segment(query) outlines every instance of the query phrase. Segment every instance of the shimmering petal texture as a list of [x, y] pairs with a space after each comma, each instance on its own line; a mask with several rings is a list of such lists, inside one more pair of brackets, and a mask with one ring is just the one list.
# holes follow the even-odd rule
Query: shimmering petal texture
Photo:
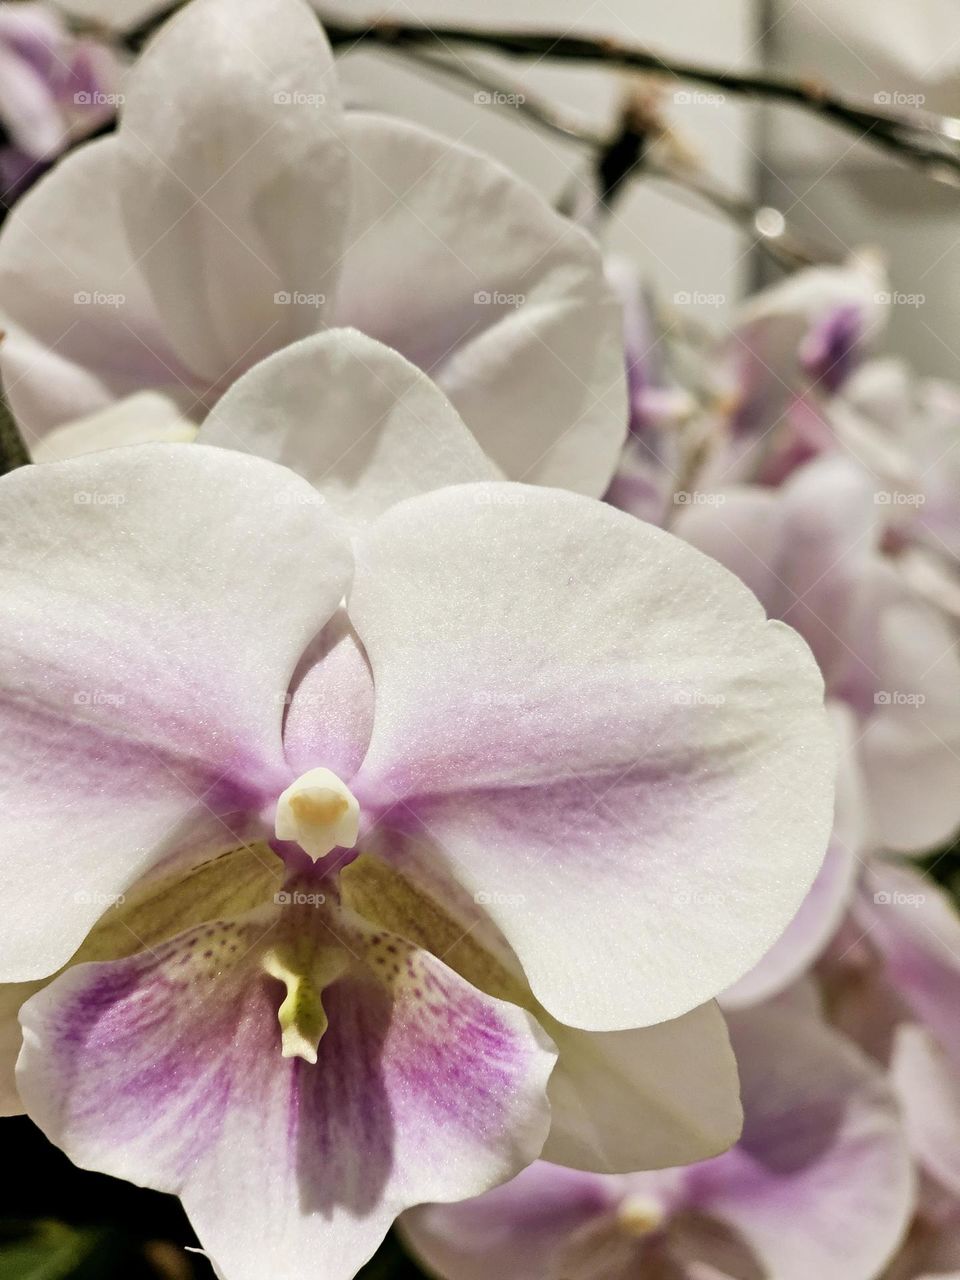
[[357, 112], [346, 115], [344, 137], [352, 156], [353, 198], [336, 319], [378, 337], [428, 371], [448, 394], [486, 452], [509, 478], [601, 496], [609, 484], [627, 431], [627, 412], [620, 308], [605, 281], [599, 253], [589, 237], [488, 156], [450, 144], [410, 123]]
[[[144, 387], [169, 392], [190, 407], [195, 400], [154, 301], [137, 272], [123, 226], [117, 187], [121, 162], [116, 137], [88, 143], [63, 160], [20, 201], [5, 224], [0, 239], [0, 295], [6, 333], [2, 347], [4, 390], [29, 443], [52, 427], [96, 411]], [[84, 216], [97, 219], [95, 229], [83, 221]]]
[[[137, 268], [157, 304], [183, 363], [206, 385], [220, 384], [279, 347], [316, 329], [335, 290], [347, 196], [347, 159], [339, 134], [340, 111], [331, 51], [315, 18], [300, 0], [264, 5], [257, 0], [195, 0], [158, 33], [132, 74], [118, 138], [122, 156], [118, 169], [124, 223]], [[290, 301], [278, 306], [277, 295], [289, 295]], [[317, 300], [298, 304], [300, 296]]]
[[819, 675], [795, 633], [765, 621], [754, 599], [723, 570], [671, 537], [619, 512], [558, 491], [503, 485], [461, 486], [398, 505], [358, 540], [349, 612], [371, 663], [378, 698], [369, 753], [351, 787], [363, 805], [421, 833], [471, 894], [489, 894], [489, 913], [517, 952], [537, 999], [559, 1020], [591, 1030], [619, 1030], [680, 1016], [744, 974], [782, 931], [816, 874], [829, 832], [834, 764]]
[[294, 343], [256, 366], [231, 388], [205, 420], [200, 441], [262, 455], [287, 466], [314, 484], [339, 514], [358, 526], [380, 514], [395, 502], [444, 485], [500, 478], [447, 399], [428, 377], [394, 351], [356, 331], [336, 329]]
[[189, 843], [191, 831], [214, 829], [213, 839], [229, 839], [231, 814], [253, 814], [292, 779], [281, 746], [281, 724], [287, 687], [307, 643], [338, 606], [350, 574], [350, 553], [337, 524], [307, 483], [266, 461], [193, 445], [145, 445], [14, 472], [0, 481], [0, 586], [5, 600], [0, 641], [5, 657], [0, 688], [2, 775], [0, 889], [6, 906], [0, 972], [5, 981], [45, 976], [69, 957], [103, 909], [172, 843]]
[[689, 1280], [774, 1277], [778, 1280], [873, 1280], [900, 1240], [914, 1205], [910, 1164], [891, 1089], [876, 1066], [819, 1021], [797, 1011], [768, 1006], [735, 1016], [730, 1027], [742, 1074], [746, 1121], [743, 1139], [730, 1153], [704, 1163], [670, 1171], [614, 1177], [583, 1174], [541, 1162], [479, 1199], [456, 1206], [423, 1206], [404, 1216], [404, 1232], [426, 1264], [444, 1280], [482, 1280], [493, 1273], [505, 1280], [625, 1280], [637, 1276]]
[[[126, 960], [74, 966], [30, 1002], [22, 1014], [26, 1043], [19, 1067], [20, 1086], [31, 1116], [75, 1162], [180, 1195], [204, 1245], [230, 1280], [309, 1280], [322, 1258], [324, 1277], [350, 1279], [375, 1248], [398, 1212], [425, 1199], [464, 1197], [502, 1181], [537, 1155], [550, 1122], [543, 1091], [555, 1054], [529, 1015], [478, 993], [434, 957], [378, 935], [344, 938], [344, 966], [322, 993], [325, 1023], [315, 1064], [282, 1055], [277, 1010], [282, 991], [264, 947], [282, 946], [283, 925], [270, 910], [198, 927]], [[323, 931], [324, 946], [342, 941]]]

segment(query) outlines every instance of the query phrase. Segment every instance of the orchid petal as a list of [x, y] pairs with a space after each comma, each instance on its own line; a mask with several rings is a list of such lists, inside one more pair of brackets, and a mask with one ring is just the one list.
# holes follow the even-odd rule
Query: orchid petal
[[269, 462], [195, 445], [144, 445], [16, 471], [0, 481], [0, 587], [7, 602], [0, 639], [5, 657], [0, 690], [3, 793], [0, 880], [7, 913], [0, 970], [5, 981], [25, 980], [50, 973], [70, 956], [105, 905], [201, 821], [229, 840], [229, 814], [255, 812], [290, 781], [281, 741], [282, 714], [289, 681], [309, 640], [336, 609], [349, 577], [350, 552], [335, 521], [317, 505], [311, 486]]
[[437, 954], [478, 989], [529, 1009], [557, 1047], [560, 1056], [547, 1088], [553, 1117], [544, 1157], [559, 1163], [606, 1172], [658, 1167], [704, 1158], [726, 1149], [737, 1139], [742, 1121], [736, 1068], [723, 1020], [715, 1006], [706, 1005], [670, 1022], [627, 1032], [588, 1033], [557, 1023], [533, 998], [519, 964], [484, 912], [431, 861], [429, 847], [381, 834], [380, 846], [390, 862], [365, 855], [344, 870], [341, 881], [347, 901], [364, 917]]
[[0, 1118], [22, 1114], [24, 1110], [16, 1085], [15, 1076], [15, 1066], [22, 1044], [22, 1036], [19, 1020], [19, 1010], [27, 999], [41, 989], [43, 982], [0, 984]]
[[626, 1173], [638, 1168], [659, 1169], [706, 1159], [727, 1150], [739, 1137], [743, 1119], [739, 1101], [737, 1069], [723, 1018], [715, 1004], [706, 1004], [679, 1018], [640, 1030], [590, 1033], [566, 1027], [547, 1017], [540, 1020], [560, 1053], [548, 1092], [555, 1117], [542, 1157], [557, 1164], [604, 1173]]
[[447, 393], [482, 447], [506, 476], [601, 496], [613, 475], [628, 426], [620, 307], [605, 280], [596, 247], [580, 229], [554, 212], [537, 194], [492, 159], [405, 122], [362, 113], [347, 115], [344, 138], [354, 158], [352, 207], [336, 322], [357, 327], [398, 350], [430, 374]]
[[731, 1152], [699, 1164], [667, 1171], [616, 1176], [586, 1175], [544, 1163], [536, 1164], [505, 1185], [463, 1205], [423, 1205], [404, 1216], [403, 1233], [430, 1268], [446, 1280], [481, 1280], [492, 1272], [506, 1280], [624, 1280], [636, 1276], [692, 1280], [763, 1275], [783, 1280], [873, 1280], [902, 1237], [913, 1208], [912, 1171], [891, 1088], [878, 1068], [823, 1023], [795, 1011], [769, 1006], [734, 1016], [730, 1026], [741, 1067], [746, 1121], [743, 1138]]
[[873, 1277], [892, 1253], [906, 1229], [914, 1205], [912, 1168], [892, 1088], [876, 1065], [824, 1023], [770, 1006], [731, 1016], [731, 1034], [740, 1069], [745, 1122], [742, 1140], [731, 1152], [692, 1170], [691, 1194], [700, 1211], [732, 1225], [778, 1280], [846, 1280]]
[[17, 204], [0, 234], [0, 293], [4, 327], [8, 332], [0, 348], [5, 392], [29, 445], [51, 427], [97, 411], [145, 386], [161, 389], [189, 408], [195, 401], [186, 372], [172, 350], [153, 303], [139, 275], [123, 229], [116, 191], [121, 162], [115, 137], [87, 144], [68, 156]]
[[960, 1068], [949, 1061], [943, 1051], [926, 1029], [915, 1025], [903, 1025], [897, 1030], [891, 1072], [899, 1094], [912, 1149], [927, 1172], [956, 1196], [960, 1198]]
[[286, 465], [314, 484], [341, 516], [360, 526], [400, 500], [450, 484], [499, 478], [449, 402], [428, 377], [394, 351], [354, 330], [332, 330], [291, 345], [254, 367], [230, 389], [206, 419], [199, 438], [204, 442], [258, 454]]
[[929, 1028], [960, 1070], [960, 1025], [955, 1013], [960, 1004], [960, 915], [948, 895], [926, 876], [911, 867], [876, 859], [862, 880], [854, 914], [859, 929], [883, 958], [884, 978], [917, 1019]]
[[348, 1280], [371, 1254], [397, 1214], [415, 1202], [469, 1196], [511, 1176], [540, 1150], [549, 1119], [544, 1090], [554, 1054], [528, 1014], [477, 993], [429, 954], [401, 949], [379, 934], [380, 959], [398, 953], [397, 977], [381, 982], [358, 963], [333, 978], [323, 993], [324, 1021], [316, 1064], [281, 1055], [278, 985], [262, 949], [276, 939], [276, 916], [261, 912], [237, 920], [215, 921], [122, 961], [78, 965], [66, 971], [23, 1009], [24, 1045], [17, 1077], [30, 1116], [78, 1164], [180, 1195], [202, 1242], [230, 1280], [308, 1280], [323, 1257], [325, 1276]]
[[322, 328], [328, 298], [333, 301], [347, 200], [348, 163], [340, 137], [340, 111], [331, 51], [317, 19], [300, 0], [276, 0], [267, 7], [257, 0], [197, 0], [178, 13], [156, 34], [131, 74], [118, 137], [124, 161], [118, 170], [124, 221], [138, 269], [150, 289], [180, 358], [202, 381], [218, 386], [282, 345]]
[[857, 727], [853, 716], [843, 704], [829, 701], [827, 705], [837, 733], [840, 756], [833, 831], [824, 861], [811, 888], [799, 910], [782, 935], [755, 968], [722, 996], [723, 1008], [729, 1010], [759, 1003], [778, 995], [804, 975], [825, 950], [839, 928], [852, 902], [858, 873], [863, 865], [860, 854], [864, 847], [865, 819], [862, 790], [855, 758]]
[[53, 428], [30, 449], [33, 462], [58, 461], [109, 448], [157, 442], [189, 442], [196, 438], [198, 427], [184, 416], [178, 406], [167, 396], [151, 391], [141, 391], [91, 415]]
[[756, 601], [730, 575], [671, 536], [605, 506], [557, 491], [495, 484], [457, 487], [398, 505], [357, 540], [357, 573], [347, 608], [371, 663], [378, 697], [370, 750], [351, 788], [372, 813], [396, 805], [389, 821], [421, 830], [468, 893], [490, 895], [489, 913], [516, 951], [538, 999], [557, 1019], [590, 1030], [616, 1030], [677, 1018], [733, 982], [766, 951], [796, 911], [819, 866], [829, 830], [834, 764], [818, 674], [802, 642], [787, 628], [765, 622]]

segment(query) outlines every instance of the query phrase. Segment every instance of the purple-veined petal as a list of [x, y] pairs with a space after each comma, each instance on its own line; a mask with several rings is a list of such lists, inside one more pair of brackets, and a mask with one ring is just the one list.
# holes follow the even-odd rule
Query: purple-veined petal
[[182, 359], [204, 383], [220, 387], [267, 354], [322, 327], [325, 310], [333, 302], [348, 195], [348, 169], [340, 132], [340, 108], [331, 51], [315, 16], [301, 0], [277, 0], [266, 7], [257, 0], [197, 0], [174, 15], [155, 36], [130, 76], [118, 137], [123, 163], [118, 173], [124, 222], [138, 266], [162, 314], [166, 333]]
[[258, 454], [284, 464], [308, 480], [352, 523], [360, 526], [400, 500], [450, 484], [500, 478], [446, 398], [430, 379], [396, 352], [354, 330], [332, 330], [291, 345], [260, 363], [234, 384], [204, 421], [200, 441]]
[[897, 1246], [913, 1208], [912, 1171], [891, 1088], [877, 1067], [822, 1023], [791, 1010], [770, 1006], [734, 1016], [731, 1030], [741, 1065], [746, 1123], [743, 1139], [731, 1152], [708, 1162], [668, 1171], [617, 1176], [588, 1175], [541, 1162], [488, 1194], [456, 1206], [426, 1205], [404, 1215], [404, 1234], [429, 1267], [444, 1280], [481, 1280], [492, 1272], [508, 1280], [622, 1280], [637, 1276], [685, 1280], [730, 1277], [806, 1280], [821, 1273], [828, 1280], [872, 1280]]
[[405, 122], [353, 112], [345, 119], [345, 140], [352, 155], [353, 199], [336, 321], [374, 335], [430, 373], [446, 391], [483, 448], [508, 478], [559, 486], [600, 497], [612, 477], [626, 433], [627, 415], [620, 307], [605, 280], [597, 248], [580, 229], [551, 210], [537, 194], [494, 160]]
[[723, 1019], [714, 1005], [705, 1005], [673, 1021], [629, 1031], [590, 1033], [559, 1024], [533, 997], [518, 961], [488, 918], [483, 893], [473, 902], [432, 860], [430, 846], [382, 832], [365, 842], [379, 847], [388, 861], [367, 855], [355, 861], [342, 873], [343, 890], [352, 907], [366, 918], [439, 955], [475, 987], [531, 1011], [556, 1046], [559, 1056], [547, 1090], [553, 1117], [544, 1155], [555, 1162], [605, 1172], [660, 1167], [708, 1157], [728, 1148], [738, 1137], [742, 1121], [737, 1072]]
[[0, 884], [6, 911], [1, 976], [12, 982], [47, 975], [70, 956], [105, 903], [200, 823], [256, 811], [290, 781], [281, 741], [282, 716], [289, 682], [307, 644], [336, 608], [349, 578], [350, 553], [338, 526], [303, 480], [264, 460], [195, 445], [144, 445], [17, 471], [0, 480], [0, 586], [6, 603], [0, 633], [3, 656], [0, 707], [3, 788]]
[[[348, 1280], [372, 1253], [397, 1213], [419, 1201], [469, 1196], [509, 1177], [537, 1154], [549, 1123], [544, 1087], [555, 1056], [546, 1039], [526, 1013], [480, 994], [430, 955], [397, 945], [376, 934], [379, 951], [364, 968], [349, 941], [342, 953], [358, 959], [322, 990], [326, 1020], [315, 1063], [281, 1056], [278, 985], [260, 966], [262, 951], [277, 935], [277, 913], [259, 911], [236, 920], [214, 921], [122, 961], [76, 965], [61, 975], [23, 1009], [24, 1043], [17, 1078], [30, 1116], [76, 1163], [180, 1195], [205, 1248], [230, 1280], [309, 1280], [323, 1258], [324, 1276]], [[391, 952], [400, 957], [394, 976], [378, 982], [374, 967]]]
[[491, 1273], [503, 1280], [556, 1280], [565, 1242], [581, 1232], [588, 1233], [596, 1222], [615, 1211], [621, 1184], [620, 1178], [578, 1171], [540, 1161], [523, 1170], [516, 1178], [476, 1199], [457, 1204], [422, 1205], [405, 1214], [400, 1223], [403, 1236], [431, 1272], [443, 1280], [489, 1280]]
[[690, 1171], [690, 1200], [701, 1212], [730, 1224], [779, 1280], [855, 1280], [871, 1280], [893, 1251], [909, 1223], [914, 1194], [912, 1166], [893, 1091], [882, 1072], [852, 1044], [817, 1019], [807, 1019], [793, 1011], [769, 1007], [730, 1015], [730, 1031], [740, 1070], [745, 1119], [743, 1138], [732, 1151]]
[[362, 803], [426, 837], [469, 894], [490, 894], [490, 914], [517, 953], [537, 998], [559, 1020], [591, 1030], [613, 1030], [672, 1019], [709, 999], [757, 961], [795, 913], [821, 862], [832, 813], [833, 755], [818, 674], [802, 642], [788, 628], [766, 623], [754, 598], [726, 572], [678, 540], [615, 510], [560, 491], [494, 484], [457, 487], [398, 505], [357, 540], [357, 573], [347, 608], [372, 665], [378, 700], [370, 750], [352, 788]]

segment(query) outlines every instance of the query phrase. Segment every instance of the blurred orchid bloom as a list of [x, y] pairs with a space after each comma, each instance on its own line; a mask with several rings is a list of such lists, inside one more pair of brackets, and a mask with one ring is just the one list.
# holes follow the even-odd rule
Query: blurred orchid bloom
[[[217, 429], [243, 434], [255, 406], [301, 407], [304, 439], [318, 438], [311, 385], [297, 371], [337, 367], [327, 403], [346, 439], [377, 429], [366, 458], [313, 454], [321, 489], [270, 461], [200, 444], [141, 445], [20, 470], [1, 480], [5, 586], [3, 892], [4, 1055], [17, 1051], [10, 1017], [24, 999], [17, 1089], [28, 1114], [78, 1163], [181, 1194], [203, 1243], [228, 1278], [312, 1275], [321, 1249], [335, 1275], [352, 1276], [403, 1207], [480, 1193], [539, 1156], [608, 1171], [671, 1165], [725, 1149], [739, 1132], [735, 1066], [713, 997], [769, 948], [808, 890], [828, 834], [833, 766], [819, 676], [801, 640], [763, 613], [734, 577], [673, 537], [582, 496], [486, 480], [490, 466], [441, 392], [399, 355], [365, 337], [321, 334], [266, 361], [217, 406]], [[403, 470], [411, 432], [428, 422], [431, 469]]]
[[724, 997], [728, 1007], [738, 1007], [775, 994], [801, 975], [825, 948], [848, 910], [856, 881], [874, 853], [886, 847], [910, 853], [946, 841], [960, 820], [960, 661], [951, 620], [910, 588], [885, 549], [884, 505], [876, 501], [876, 486], [867, 471], [840, 453], [807, 462], [778, 489], [742, 485], [695, 495], [702, 500], [684, 507], [673, 523], [674, 531], [734, 570], [757, 595], [770, 615], [792, 624], [808, 642], [821, 668], [841, 750], [834, 832], [824, 864], [803, 908], [761, 965]]
[[884, 550], [883, 506], [876, 501], [876, 485], [864, 470], [839, 454], [807, 463], [780, 490], [742, 485], [699, 496], [674, 522], [675, 531], [731, 568], [756, 593], [770, 615], [790, 623], [807, 639], [823, 673], [829, 698], [846, 705], [858, 725], [857, 744], [845, 764], [859, 772], [866, 809], [866, 847], [913, 851], [932, 847], [948, 838], [960, 822], [960, 664], [953, 627], [942, 613], [909, 589]]
[[315, 16], [301, 0], [194, 0], [161, 28], [128, 78], [118, 132], [74, 153], [19, 204], [0, 237], [0, 311], [4, 317], [3, 373], [12, 408], [29, 439], [143, 389], [169, 396], [186, 417], [201, 419], [242, 372], [287, 344], [330, 327], [354, 327], [400, 351], [436, 379], [505, 476], [601, 496], [613, 472], [627, 428], [619, 307], [603, 276], [602, 260], [590, 239], [496, 161], [402, 121], [340, 108], [333, 55]]
[[654, 301], [644, 288], [641, 268], [622, 258], [609, 258], [606, 265], [607, 276], [622, 302], [629, 411], [629, 435], [606, 498], [609, 503], [642, 519], [665, 527], [669, 522], [671, 499], [685, 472], [684, 451], [692, 447], [687, 439], [690, 422], [699, 411], [696, 397], [678, 385], [668, 357], [674, 346], [669, 336], [657, 327]]
[[915, 378], [903, 362], [893, 359], [874, 360], [862, 367], [826, 409], [836, 444], [874, 477], [886, 527], [886, 548], [912, 588], [955, 616], [960, 614], [960, 451], [957, 444], [960, 425], [960, 387], [941, 380]]
[[849, 921], [831, 945], [819, 968], [830, 1019], [888, 1067], [900, 1094], [906, 1126], [915, 1155], [925, 1171], [955, 1196], [960, 1197], [960, 1000], [960, 916], [950, 897], [928, 878], [908, 867], [877, 860], [861, 878]]
[[823, 420], [822, 403], [847, 383], [882, 329], [888, 311], [885, 274], [878, 256], [865, 251], [842, 265], [805, 269], [748, 299], [735, 318], [729, 335], [717, 343], [703, 379], [714, 400], [706, 409], [716, 420], [708, 443], [698, 460], [698, 475], [687, 478], [705, 489], [745, 481], [779, 484], [798, 466], [824, 450], [830, 444], [830, 428]]
[[120, 71], [111, 53], [89, 41], [78, 41], [70, 35], [56, 9], [42, 2], [0, 5], [0, 125], [6, 138], [0, 150], [0, 178], [5, 196], [17, 190], [42, 164], [50, 162], [75, 138], [110, 117], [116, 109], [117, 96], [112, 90]]
[[882, 1280], [952, 1280], [960, 1263], [960, 1025], [960, 916], [951, 898], [928, 878], [907, 866], [876, 860], [860, 882], [849, 917], [817, 969], [828, 1017], [887, 1067], [898, 1094], [907, 1136], [921, 1175], [917, 1212], [906, 1241]]
[[640, 1275], [655, 1280], [774, 1277], [778, 1280], [873, 1280], [901, 1239], [913, 1205], [913, 1176], [891, 1089], [876, 1066], [817, 1018], [769, 1005], [731, 1018], [731, 1033], [741, 1072], [745, 1120], [743, 1139], [728, 1154], [688, 1168], [622, 1177], [600, 1177], [539, 1162], [486, 1196], [462, 1204], [419, 1207], [403, 1217], [404, 1235], [434, 1274], [446, 1280], [483, 1280], [493, 1272], [504, 1280], [627, 1280]]
[[613, 259], [606, 269], [623, 302], [632, 431], [607, 497], [614, 505], [668, 528], [691, 493], [746, 482], [781, 484], [798, 466], [838, 446], [824, 407], [855, 373], [884, 322], [887, 309], [884, 272], [877, 256], [865, 251], [842, 266], [806, 269], [747, 300], [723, 338], [686, 333], [676, 324], [655, 326], [639, 270]]

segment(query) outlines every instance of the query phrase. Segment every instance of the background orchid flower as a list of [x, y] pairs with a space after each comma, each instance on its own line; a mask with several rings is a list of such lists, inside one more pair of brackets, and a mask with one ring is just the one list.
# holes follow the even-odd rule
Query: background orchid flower
[[892, 1085], [896, 1089], [911, 1150], [920, 1173], [918, 1206], [907, 1238], [882, 1280], [952, 1280], [960, 1263], [960, 1025], [960, 916], [950, 896], [911, 867], [877, 860], [861, 879], [849, 918], [817, 968], [825, 1015], [888, 1068]]
[[838, 456], [812, 461], [779, 490], [756, 487], [730, 488], [709, 501], [691, 505], [675, 522], [676, 531], [739, 573], [774, 616], [793, 624], [809, 642], [825, 677], [828, 697], [844, 703], [854, 715], [860, 731], [853, 761], [861, 776], [867, 813], [867, 844], [907, 851], [929, 848], [948, 838], [960, 820], [960, 759], [956, 729], [960, 720], [960, 669], [952, 626], [942, 613], [909, 589], [884, 551], [882, 513], [871, 479], [850, 461]]
[[113, 54], [91, 41], [78, 40], [70, 35], [57, 9], [38, 0], [0, 6], [0, 127], [4, 136], [0, 151], [0, 179], [5, 203], [46, 163], [51, 162], [82, 130], [91, 130], [115, 112], [119, 69]]
[[[797, 907], [816, 869], [829, 826], [832, 766], [818, 674], [795, 633], [770, 622], [732, 576], [676, 539], [590, 500], [546, 489], [482, 482], [421, 493], [347, 533], [314, 487], [271, 462], [196, 444], [138, 446], [15, 472], [1, 482], [5, 582], [4, 745], [3, 980], [20, 984], [54, 978], [19, 1010], [25, 1037], [16, 1079], [26, 1110], [76, 1162], [181, 1194], [205, 1245], [228, 1277], [308, 1274], [323, 1247], [352, 1275], [400, 1209], [426, 1199], [464, 1198], [508, 1176], [540, 1153], [603, 1169], [674, 1163], [728, 1146], [739, 1126], [734, 1067], [712, 996], [758, 958]], [[363, 338], [367, 355], [414, 382], [382, 424], [375, 455], [399, 458], [417, 406], [465, 472], [481, 455], [438, 391], [394, 354]], [[381, 379], [369, 377], [370, 405], [353, 397], [358, 422], [384, 401]], [[326, 482], [349, 496], [352, 459], [343, 457]], [[623, 1124], [625, 1100], [640, 1097], [635, 1123]]]
[[775, 1280], [873, 1280], [902, 1237], [913, 1205], [912, 1171], [892, 1091], [877, 1068], [852, 1045], [811, 1016], [768, 1005], [734, 1016], [730, 1028], [741, 1072], [745, 1117], [744, 1136], [735, 1148], [713, 1160], [683, 1169], [621, 1177], [585, 1174], [538, 1162], [509, 1183], [472, 1202], [417, 1208], [403, 1217], [404, 1234], [430, 1270], [445, 1280], [478, 1280], [494, 1271], [506, 1280], [623, 1280], [640, 1275], [663, 1280], [763, 1276]]
[[2, 359], [5, 384], [17, 418], [30, 438], [139, 390], [160, 391], [198, 421], [243, 371], [288, 343], [333, 326], [353, 326], [398, 350], [438, 380], [486, 451], [509, 477], [600, 495], [609, 481], [627, 428], [619, 310], [591, 240], [498, 163], [400, 120], [341, 109], [331, 51], [316, 18], [301, 0], [195, 0], [160, 30], [128, 78], [118, 132], [73, 154], [19, 205], [0, 238], [0, 304], [7, 332]]
[[827, 857], [805, 907], [758, 969], [728, 997], [735, 1006], [774, 994], [806, 970], [829, 942], [850, 905], [854, 884], [873, 854], [885, 848], [915, 852], [946, 840], [960, 821], [960, 769], [956, 726], [960, 723], [960, 666], [950, 619], [910, 588], [885, 551], [883, 511], [870, 476], [851, 460], [835, 453], [812, 461], [794, 473], [780, 489], [733, 485], [684, 508], [674, 522], [674, 530], [736, 571], [758, 595], [770, 615], [788, 621], [808, 640], [823, 672], [841, 748], [835, 829]]

